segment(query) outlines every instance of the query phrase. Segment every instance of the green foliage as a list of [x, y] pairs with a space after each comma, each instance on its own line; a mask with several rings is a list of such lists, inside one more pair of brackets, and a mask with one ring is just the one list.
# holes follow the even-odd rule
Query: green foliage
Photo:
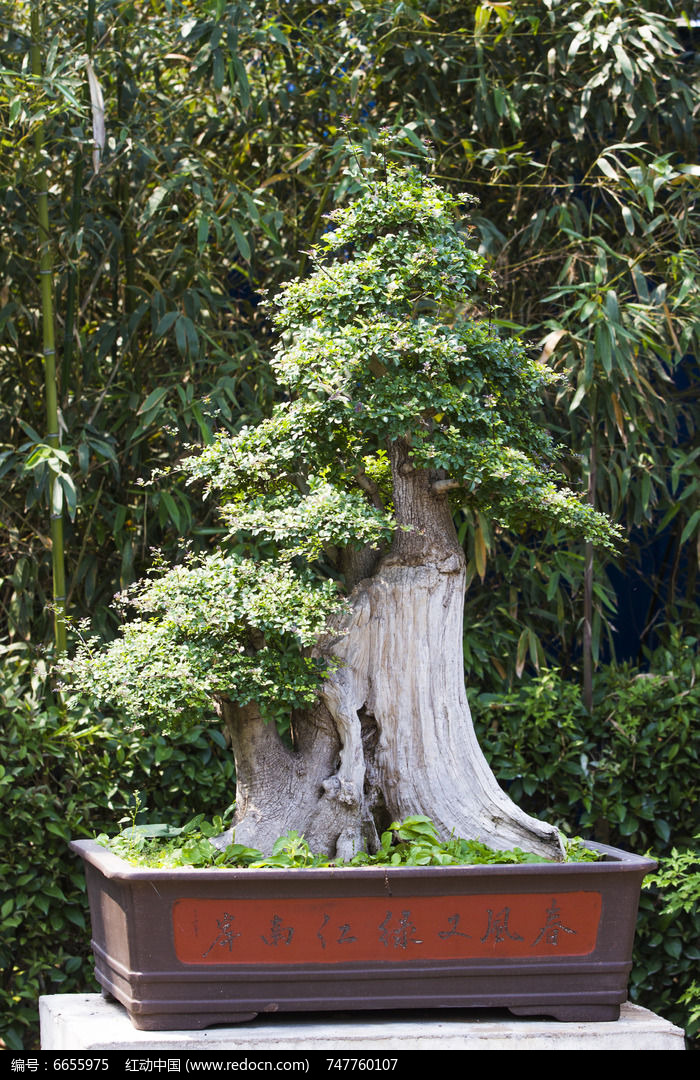
[[[33, 134], [44, 123], [58, 327], [63, 496], [73, 519], [66, 521], [69, 600], [74, 617], [89, 616], [98, 631], [114, 631], [110, 597], [143, 574], [152, 544], [172, 553], [182, 532], [203, 548], [217, 527], [172, 473], [155, 491], [140, 485], [155, 467], [178, 459], [186, 443], [207, 445], [217, 430], [257, 420], [272, 383], [264, 361], [270, 333], [257, 304], [257, 295], [304, 268], [326, 213], [356, 189], [355, 156], [340, 119], [347, 114], [354, 140], [375, 149], [382, 124], [396, 132], [393, 154], [425, 163], [450, 191], [479, 195], [475, 238], [497, 282], [500, 310], [483, 297], [493, 321], [531, 327], [546, 362], [565, 376], [548, 394], [547, 424], [572, 453], [561, 462], [574, 484], [583, 468], [592, 474], [596, 508], [635, 529], [642, 550], [662, 527], [667, 530], [670, 578], [660, 569], [652, 574], [661, 623], [694, 626], [700, 475], [697, 447], [697, 324], [697, 175], [695, 54], [684, 47], [684, 19], [663, 0], [527, 0], [509, 6], [434, 0], [417, 7], [393, 1], [287, 4], [273, 0], [74, 5], [58, 0], [44, 8], [41, 81], [29, 76], [29, 4], [11, 4], [0, 29], [0, 113], [3, 143], [0, 231], [0, 474], [4, 478], [1, 606], [13, 640], [47, 637], [50, 561], [45, 506], [50, 476], [45, 465], [25, 470], [25, 462], [45, 441], [37, 276], [33, 264]], [[575, 648], [582, 584], [582, 550], [553, 533], [510, 535], [483, 525], [467, 507], [462, 520], [473, 574], [489, 586], [468, 598], [474, 621], [485, 629], [468, 646], [483, 673], [515, 672], [518, 642], [520, 670], [549, 658], [568, 664]], [[97, 174], [93, 169], [86, 54], [103, 89], [107, 138]], [[597, 558], [592, 647], [597, 656], [614, 622], [603, 552]], [[636, 545], [625, 553], [627, 573], [650, 578]]]
[[[168, 869], [181, 866], [260, 869], [272, 867], [305, 868], [392, 866], [428, 866], [542, 863], [548, 860], [517, 848], [507, 851], [494, 850], [479, 842], [452, 837], [447, 841], [441, 840], [432, 821], [424, 816], [416, 815], [390, 825], [382, 835], [380, 848], [374, 855], [362, 851], [345, 863], [312, 853], [304, 837], [293, 831], [275, 841], [271, 855], [266, 856], [260, 851], [235, 843], [235, 837], [223, 852], [209, 841], [223, 830], [223, 820], [219, 817], [209, 824], [199, 815], [179, 829], [166, 825], [133, 825], [115, 837], [101, 836], [97, 840], [111, 851], [134, 865]], [[596, 861], [600, 856], [578, 837], [566, 844], [568, 862]]]
[[89, 922], [83, 869], [67, 849], [71, 838], [88, 837], [115, 825], [133, 801], [133, 792], [162, 820], [202, 809], [214, 805], [225, 806], [232, 800], [234, 784], [232, 756], [218, 730], [199, 726], [178, 737], [136, 735], [115, 718], [84, 710], [68, 716], [50, 700], [43, 665], [31, 665], [23, 648], [3, 650], [0, 668], [0, 721], [4, 735], [0, 744], [0, 797], [3, 809], [0, 825], [3, 853], [3, 872], [0, 890], [0, 1035], [9, 1050], [31, 1049], [36, 1038], [37, 1000], [40, 994], [82, 992], [95, 989], [89, 961]]
[[[133, 718], [170, 722], [206, 711], [212, 698], [227, 698], [242, 706], [255, 701], [265, 716], [278, 716], [312, 701], [321, 668], [308, 654], [336, 606], [334, 581], [317, 582], [308, 566], [325, 554], [335, 579], [342, 574], [344, 547], [378, 543], [389, 536], [395, 523], [376, 486], [357, 465], [358, 458], [380, 460], [398, 440], [407, 440], [415, 468], [438, 470], [466, 489], [466, 502], [503, 525], [516, 526], [533, 519], [612, 546], [620, 531], [555, 480], [546, 463], [556, 455], [549, 433], [531, 419], [533, 397], [549, 380], [545, 367], [531, 359], [522, 345], [464, 313], [476, 285], [486, 276], [482, 261], [469, 246], [456, 218], [458, 201], [417, 172], [385, 166], [383, 177], [363, 180], [360, 194], [347, 209], [333, 211], [334, 228], [311, 253], [313, 271], [307, 279], [287, 285], [275, 301], [275, 321], [281, 336], [272, 365], [292, 398], [275, 407], [270, 418], [233, 436], [222, 436], [181, 466], [188, 476], [224, 493], [224, 513], [235, 545], [255, 540], [250, 559], [216, 553], [195, 559], [131, 590], [129, 601], [139, 617], [123, 625], [121, 637], [100, 653], [88, 642], [62, 670], [72, 688], [123, 709]], [[327, 254], [341, 249], [341, 256], [328, 263]]]
[[[666, 897], [665, 913], [675, 913], [680, 911], [693, 912], [700, 900], [700, 851], [697, 844], [692, 850], [680, 851], [674, 847], [669, 857], [664, 859], [658, 872], [649, 876], [646, 882], [647, 887], [655, 886], [661, 889], [673, 889], [673, 894]], [[700, 841], [700, 836], [696, 835], [695, 841]]]
[[[676, 639], [673, 648], [659, 650], [650, 658], [651, 674], [626, 665], [602, 668], [597, 678], [593, 716], [584, 710], [579, 688], [555, 671], [543, 671], [538, 678], [524, 680], [519, 689], [503, 695], [483, 694], [472, 703], [479, 740], [499, 781], [524, 809], [558, 825], [564, 831], [574, 829], [597, 840], [639, 852], [647, 850], [670, 868], [656, 876], [657, 884], [677, 886], [680, 872], [692, 864], [697, 822], [697, 793], [700, 787], [700, 741], [698, 734], [700, 691], [697, 641]], [[654, 891], [642, 894], [630, 988], [630, 998], [693, 1031], [697, 1031], [693, 985], [700, 953], [700, 914], [692, 901], [698, 888], [694, 875], [689, 876], [674, 899]], [[673, 848], [690, 850], [687, 857], [673, 857]]]
[[[700, 835], [696, 835], [694, 849], [681, 851], [673, 847], [669, 856], [661, 861], [658, 872], [649, 876], [644, 883], [647, 888], [661, 890], [661, 899], [664, 905], [661, 911], [661, 929], [673, 927], [677, 918], [682, 927], [700, 924]], [[688, 1006], [688, 1020], [686, 1026], [688, 1035], [697, 1035], [700, 1030], [700, 986], [694, 978], [678, 999], [678, 1004]], [[656, 940], [653, 944], [660, 945], [677, 960], [682, 957], [692, 962], [700, 959], [700, 948], [692, 940], [690, 947], [680, 934], [670, 935], [663, 942]]]
[[697, 792], [700, 781], [700, 748], [697, 737], [697, 722], [700, 711], [700, 684], [696, 641], [677, 641], [675, 651], [659, 650], [652, 659], [652, 674], [626, 665], [610, 666], [597, 679], [593, 717], [587, 717], [578, 686], [552, 669], [505, 695], [480, 695], [471, 705], [480, 729], [480, 741], [498, 778], [507, 784], [510, 795], [532, 812], [555, 822], [565, 832], [574, 827], [600, 841], [640, 851], [650, 848], [658, 854], [670, 850], [671, 837], [676, 844], [690, 844], [697, 828]]
[[[483, 261], [469, 244], [469, 231], [459, 222], [460, 201], [414, 170], [406, 172], [384, 164], [383, 175], [357, 179], [362, 192], [349, 207], [330, 214], [333, 227], [311, 252], [312, 275], [287, 286], [276, 300], [275, 322], [282, 335], [272, 367], [301, 404], [298, 424], [304, 425], [307, 402], [314, 405], [313, 418], [331, 435], [332, 450], [348, 457], [343, 441], [369, 440], [372, 451], [410, 435], [411, 458], [418, 467], [440, 469], [464, 485], [467, 502], [509, 527], [531, 522], [560, 526], [575, 534], [611, 544], [616, 532], [605, 521], [554, 482], [542, 467], [556, 455], [549, 433], [532, 419], [532, 403], [553, 378], [545, 366], [533, 360], [517, 339], [503, 339], [487, 322], [466, 314], [479, 286], [492, 285]], [[300, 440], [308, 455], [307, 439]]]
[[[288, 267], [279, 237], [282, 217], [276, 198], [249, 175], [240, 188], [236, 175], [247, 118], [240, 110], [248, 90], [244, 66], [235, 58], [230, 73], [235, 97], [219, 94], [220, 52], [213, 64], [202, 31], [190, 5], [89, 3], [44, 5], [40, 42], [45, 73], [41, 81], [28, 76], [29, 3], [10, 5], [0, 31], [0, 112], [5, 153], [0, 176], [4, 214], [0, 220], [0, 367], [2, 431], [0, 466], [7, 488], [2, 513], [12, 541], [4, 556], [3, 607], [12, 638], [45, 636], [51, 548], [46, 539], [46, 502], [52, 474], [35, 456], [45, 446], [38, 291], [30, 237], [36, 232], [29, 198], [35, 167], [29, 148], [35, 129], [43, 122], [45, 135], [42, 163], [47, 173], [58, 331], [59, 400], [63, 459], [58, 486], [71, 519], [66, 524], [70, 606], [104, 632], [114, 629], [108, 606], [113, 593], [131, 583], [147, 563], [152, 543], [170, 547], [182, 532], [194, 528], [197, 545], [205, 543], [209, 522], [194, 523], [189, 499], [176, 482], [148, 492], [140, 483], [155, 467], [176, 457], [185, 443], [209, 441], [214, 425], [237, 423], [242, 415], [258, 415], [268, 382], [261, 368], [252, 262]], [[107, 139], [96, 170], [90, 159], [91, 129], [86, 52], [104, 96]], [[245, 13], [228, 10], [227, 49]], [[218, 135], [229, 124], [224, 147]], [[212, 91], [202, 95], [202, 79]]]
[[266, 716], [281, 716], [314, 700], [322, 666], [307, 653], [338, 604], [334, 583], [315, 581], [308, 572], [294, 572], [287, 561], [263, 563], [217, 552], [171, 569], [132, 588], [122, 602], [135, 610], [138, 617], [124, 624], [122, 636], [101, 650], [93, 639], [82, 644], [73, 659], [60, 666], [69, 690], [78, 687], [81, 693], [94, 700], [111, 702], [135, 722], [155, 721], [156, 726], [170, 726], [211, 716], [214, 700], [225, 696], [242, 706], [254, 700]]

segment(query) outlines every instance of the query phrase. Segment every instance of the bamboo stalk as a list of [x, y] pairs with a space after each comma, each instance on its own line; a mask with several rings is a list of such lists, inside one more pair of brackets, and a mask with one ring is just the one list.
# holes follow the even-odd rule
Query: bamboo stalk
[[[73, 368], [73, 354], [77, 299], [79, 288], [79, 275], [76, 267], [73, 262], [69, 263], [65, 307], [65, 324], [62, 363], [62, 384], [65, 393]], [[83, 151], [80, 147], [74, 164], [70, 220], [71, 248], [70, 255], [75, 258], [73, 245], [79, 228], [82, 210], [82, 192], [84, 172]], [[85, 40], [87, 57], [91, 60], [93, 53], [95, 0], [88, 0]], [[85, 89], [84, 98], [89, 102], [89, 95]]]
[[[591, 715], [593, 710], [593, 637], [592, 633], [593, 615], [594, 555], [594, 545], [588, 541], [585, 546], [584, 579], [583, 658], [583, 701], [586, 711]], [[591, 440], [589, 454], [588, 489], [588, 502], [595, 507], [596, 497], [596, 435], [595, 426], [596, 420], [595, 397], [592, 405], [591, 428]]]
[[[35, 170], [37, 189], [37, 204], [43, 360], [44, 366], [47, 444], [57, 449], [59, 445], [59, 434], [53, 296], [53, 260], [50, 242], [48, 202], [48, 180], [43, 158], [44, 128], [43, 122], [36, 125], [34, 134]], [[61, 496], [62, 492], [58, 479], [52, 471], [49, 484], [50, 526], [52, 559], [54, 631], [55, 650], [58, 656], [66, 651], [66, 603], [63, 516]], [[31, 69], [34, 76], [41, 77], [42, 71], [40, 41], [40, 0], [35, 0], [31, 10]]]

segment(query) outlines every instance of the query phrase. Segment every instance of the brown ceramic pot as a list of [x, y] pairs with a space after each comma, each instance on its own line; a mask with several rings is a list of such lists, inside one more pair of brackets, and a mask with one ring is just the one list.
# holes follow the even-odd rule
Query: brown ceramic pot
[[124, 1004], [135, 1027], [146, 1030], [191, 1029], [246, 1020], [264, 1012], [368, 1009], [505, 1007], [519, 1015], [545, 1014], [560, 1020], [616, 1020], [626, 996], [642, 877], [656, 866], [652, 860], [593, 844], [606, 856], [602, 862], [449, 867], [225, 870], [197, 869], [153, 870], [131, 866], [93, 841], [76, 841], [70, 846], [85, 860], [97, 978], [105, 992]]

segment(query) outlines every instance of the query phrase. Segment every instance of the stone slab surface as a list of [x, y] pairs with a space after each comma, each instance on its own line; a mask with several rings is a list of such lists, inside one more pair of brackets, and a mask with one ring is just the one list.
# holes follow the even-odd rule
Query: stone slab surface
[[443, 1010], [370, 1013], [284, 1014], [261, 1017], [244, 1024], [194, 1031], [144, 1032], [133, 1028], [123, 1007], [96, 994], [43, 996], [40, 1000], [41, 1048], [50, 1051], [137, 1050], [169, 1050], [185, 1054], [212, 1051], [312, 1051], [529, 1050], [685, 1050], [683, 1030], [647, 1010], [629, 1003], [622, 1006], [620, 1020], [614, 1023], [558, 1023], [552, 1020], [516, 1018], [502, 1010]]

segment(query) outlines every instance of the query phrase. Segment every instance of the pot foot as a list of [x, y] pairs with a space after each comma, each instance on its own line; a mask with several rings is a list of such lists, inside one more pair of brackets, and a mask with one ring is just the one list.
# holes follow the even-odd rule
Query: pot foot
[[567, 1005], [535, 1005], [514, 1007], [509, 1007], [509, 1011], [516, 1016], [546, 1016], [551, 1017], [561, 1022], [614, 1022], [619, 1019], [620, 1011], [620, 1005], [582, 1004]]
[[131, 1022], [137, 1030], [152, 1031], [181, 1030], [198, 1030], [216, 1025], [223, 1026], [228, 1026], [252, 1020], [258, 1016], [257, 1012], [194, 1014], [179, 1012], [157, 1013], [146, 1014], [132, 1013], [127, 1010]]

